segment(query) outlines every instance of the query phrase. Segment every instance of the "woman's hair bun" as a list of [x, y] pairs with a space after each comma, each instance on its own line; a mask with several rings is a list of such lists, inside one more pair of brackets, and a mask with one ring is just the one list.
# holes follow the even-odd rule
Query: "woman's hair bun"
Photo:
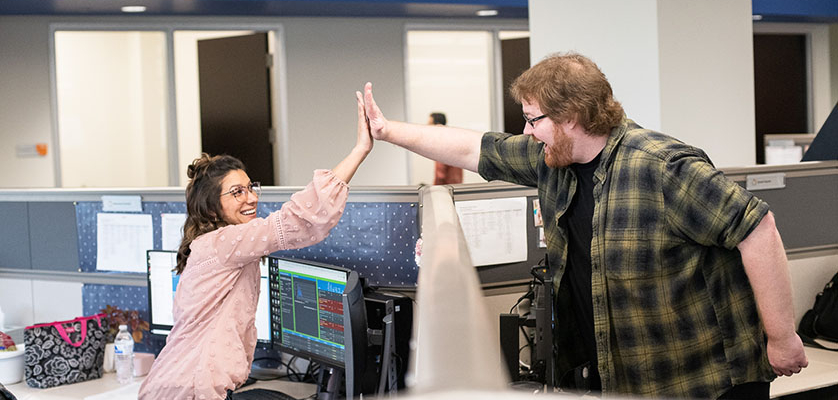
[[212, 161], [210, 156], [206, 153], [202, 153], [200, 157], [193, 160], [193, 162], [188, 166], [187, 171], [187, 177], [190, 179], [195, 179], [195, 177], [201, 174], [205, 173], [208, 167]]

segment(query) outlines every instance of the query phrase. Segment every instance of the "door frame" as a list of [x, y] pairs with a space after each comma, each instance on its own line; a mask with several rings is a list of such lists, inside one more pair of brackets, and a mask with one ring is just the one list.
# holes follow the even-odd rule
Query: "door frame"
[[212, 22], [179, 22], [162, 19], [152, 19], [142, 22], [55, 22], [49, 24], [49, 35], [48, 39], [51, 118], [51, 136], [53, 143], [54, 183], [56, 187], [62, 187], [62, 176], [60, 158], [55, 49], [55, 31], [149, 31], [164, 32], [166, 43], [167, 98], [166, 102], [167, 120], [168, 186], [185, 186], [186, 182], [180, 182], [179, 169], [181, 161], [178, 152], [178, 141], [174, 53], [174, 31], [228, 31], [247, 30], [274, 33], [268, 36], [269, 44], [273, 50], [273, 67], [270, 76], [271, 106], [272, 122], [276, 135], [274, 142], [274, 175], [278, 186], [283, 180], [280, 172], [284, 170], [282, 162], [287, 159], [288, 128], [287, 119], [287, 80], [285, 46], [285, 32], [281, 23], [245, 22], [240, 23]]
[[[407, 118], [410, 114], [410, 70], [408, 60], [408, 35], [410, 31], [477, 31], [490, 33], [492, 37], [490, 74], [491, 78], [490, 99], [491, 131], [503, 131], [504, 126], [503, 101], [501, 46], [499, 35], [500, 31], [530, 31], [529, 25], [515, 22], [500, 22], [488, 23], [482, 22], [472, 24], [463, 22], [458, 24], [430, 23], [404, 23], [402, 40], [403, 46], [404, 78], [404, 90], [405, 96], [403, 113]], [[409, 154], [405, 159], [408, 179], [413, 176], [412, 159]]]
[[829, 26], [825, 24], [754, 22], [753, 27], [753, 34], [783, 34], [804, 35], [806, 42], [805, 46], [806, 52], [805, 58], [807, 71], [807, 87], [808, 131], [814, 134], [822, 126], [834, 106], [831, 99], [830, 68]]

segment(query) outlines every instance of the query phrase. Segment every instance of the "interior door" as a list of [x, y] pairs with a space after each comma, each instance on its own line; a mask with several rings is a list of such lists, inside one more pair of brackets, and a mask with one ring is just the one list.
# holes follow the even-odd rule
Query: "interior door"
[[514, 80], [522, 73], [530, 67], [529, 37], [525, 38], [509, 39], [501, 40], [501, 50], [503, 86], [504, 132], [518, 134], [522, 134], [524, 129], [525, 120], [523, 118], [521, 106], [514, 101], [509, 93], [509, 88]]
[[756, 151], [756, 160], [758, 164], [765, 164], [765, 148], [764, 135], [771, 133], [808, 133], [808, 93], [806, 53], [806, 39], [804, 35], [760, 34], [755, 34], [753, 43], [754, 55]]
[[249, 35], [215, 39], [198, 40], [200, 106], [202, 150], [212, 155], [228, 154], [238, 158], [245, 164], [249, 177], [254, 181], [259, 181], [264, 185], [275, 185], [274, 178], [272, 134], [269, 50], [267, 32], [261, 32]]

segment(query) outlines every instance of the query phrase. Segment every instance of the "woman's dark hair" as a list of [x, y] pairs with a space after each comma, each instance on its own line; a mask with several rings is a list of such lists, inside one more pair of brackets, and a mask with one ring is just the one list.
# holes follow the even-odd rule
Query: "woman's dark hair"
[[210, 156], [203, 152], [200, 157], [196, 159], [188, 166], [187, 175], [190, 180], [186, 187], [186, 196], [187, 216], [183, 230], [183, 237], [178, 251], [175, 271], [180, 275], [183, 271], [191, 251], [190, 246], [193, 240], [201, 235], [227, 225], [222, 218], [222, 208], [220, 200], [221, 182], [229, 172], [237, 170], [245, 170], [244, 164], [237, 158], [227, 155]]

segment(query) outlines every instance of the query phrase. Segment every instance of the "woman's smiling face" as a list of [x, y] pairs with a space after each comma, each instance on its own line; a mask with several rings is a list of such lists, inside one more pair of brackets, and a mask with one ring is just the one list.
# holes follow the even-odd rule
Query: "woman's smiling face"
[[222, 216], [223, 220], [229, 224], [234, 225], [248, 222], [256, 218], [256, 210], [258, 203], [259, 196], [249, 189], [251, 182], [247, 174], [242, 170], [229, 171], [222, 180], [221, 185], [221, 203], [223, 215]]

